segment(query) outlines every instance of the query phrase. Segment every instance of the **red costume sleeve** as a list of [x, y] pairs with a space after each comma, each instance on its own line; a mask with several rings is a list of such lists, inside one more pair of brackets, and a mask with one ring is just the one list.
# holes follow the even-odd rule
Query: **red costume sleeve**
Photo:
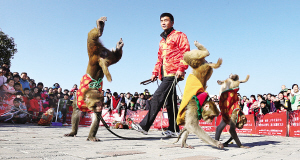
[[154, 69], [152, 73], [152, 75], [158, 76], [160, 71], [161, 71], [162, 62], [163, 60], [161, 55], [162, 55], [161, 47], [159, 47], [158, 55], [158, 59], [155, 65]]

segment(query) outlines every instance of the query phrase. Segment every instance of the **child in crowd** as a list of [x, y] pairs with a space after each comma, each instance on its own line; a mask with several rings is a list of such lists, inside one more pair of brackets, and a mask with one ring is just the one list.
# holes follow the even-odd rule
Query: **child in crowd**
[[23, 99], [27, 108], [28, 109], [30, 105], [29, 102], [33, 97], [32, 96], [30, 93], [29, 88], [24, 88], [24, 92]]
[[23, 93], [22, 85], [21, 85], [20, 81], [20, 77], [17, 73], [17, 75], [14, 75], [13, 78], [16, 85], [18, 83], [20, 85], [20, 89], [17, 90], [19, 90]]
[[121, 120], [124, 121], [125, 121], [127, 110], [127, 106], [125, 102], [125, 99], [124, 98], [122, 99], [121, 100], [117, 107], [118, 113], [121, 118], [121, 111], [124, 110], [124, 119]]
[[269, 108], [265, 105], [268, 103], [264, 100], [263, 100], [260, 105], [261, 109], [260, 112], [265, 115], [265, 114], [269, 113]]
[[51, 94], [53, 94], [53, 89], [51, 88], [49, 88], [48, 95]]
[[35, 94], [33, 99], [30, 100], [30, 106], [28, 110], [29, 113], [31, 114], [30, 119], [31, 119], [30, 122], [36, 122], [38, 121], [38, 117], [40, 109], [40, 105], [39, 103], [40, 99], [40, 95], [39, 94]]
[[16, 97], [13, 101], [13, 105], [10, 110], [10, 111], [1, 116], [0, 117], [0, 121], [7, 121], [12, 120], [13, 123], [18, 123], [25, 124], [27, 120], [26, 113], [27, 111], [26, 106], [25, 106], [20, 103], [21, 99], [17, 98]]
[[146, 101], [144, 97], [144, 95], [145, 94], [141, 93], [139, 98], [138, 99], [136, 103], [138, 104], [140, 110], [145, 110], [146, 108]]
[[22, 92], [17, 92], [16, 94], [16, 98], [19, 98], [20, 99], [20, 103], [25, 106], [26, 106], [23, 96]]
[[69, 108], [72, 104], [73, 103], [69, 100], [69, 96], [68, 94], [64, 94], [63, 97], [65, 98], [61, 98], [59, 101], [59, 110], [58, 108], [59, 112], [63, 113], [62, 114], [62, 118], [63, 118], [62, 122], [65, 126], [66, 124], [66, 119]]
[[23, 93], [22, 88], [20, 83], [15, 83], [14, 86], [15, 91], [20, 92], [18, 93]]

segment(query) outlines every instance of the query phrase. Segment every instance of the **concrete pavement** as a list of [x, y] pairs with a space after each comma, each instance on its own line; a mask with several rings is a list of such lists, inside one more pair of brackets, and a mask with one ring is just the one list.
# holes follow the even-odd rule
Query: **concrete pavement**
[[[0, 123], [0, 159], [39, 160], [73, 160], [96, 159], [123, 159], [127, 160], [134, 159], [152, 159], [159, 160], [176, 159], [181, 160], [185, 159], [190, 160], [194, 159], [197, 160], [201, 159], [205, 160], [216, 159], [255, 159], [272, 160], [283, 159], [294, 160], [299, 159], [300, 153], [300, 138], [252, 135], [239, 135], [241, 141], [244, 145], [252, 147], [248, 149], [237, 148], [237, 144], [231, 144], [223, 150], [217, 149], [208, 145], [200, 140], [193, 134], [189, 135], [187, 143], [195, 147], [195, 149], [180, 148], [180, 140], [176, 145], [163, 142], [158, 138], [162, 136], [160, 131], [153, 130], [147, 135], [143, 135], [133, 130], [126, 130], [114, 129], [113, 131], [122, 136], [127, 137], [153, 137], [152, 139], [138, 140], [124, 140], [116, 137], [107, 131], [104, 127], [100, 126], [97, 136], [103, 141], [99, 142], [94, 142], [86, 141], [87, 136], [89, 131], [89, 127], [80, 127], [77, 137], [64, 137], [63, 135], [71, 131], [71, 126], [53, 127], [38, 126], [34, 124], [28, 124], [20, 125], [16, 124]], [[223, 133], [220, 140], [224, 142], [229, 138], [229, 133]], [[165, 141], [172, 142], [176, 140], [174, 137]], [[209, 133], [210, 137], [214, 137], [214, 133]]]

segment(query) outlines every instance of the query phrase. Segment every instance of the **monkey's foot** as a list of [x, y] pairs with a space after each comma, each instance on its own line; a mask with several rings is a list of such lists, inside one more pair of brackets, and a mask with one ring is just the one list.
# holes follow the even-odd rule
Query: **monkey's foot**
[[217, 82], [220, 86], [222, 83], [219, 79]]
[[224, 147], [224, 146], [221, 142], [217, 142], [217, 143], [216, 147], [220, 149], [223, 149]]
[[72, 132], [68, 134], [66, 134], [63, 136], [70, 137], [76, 137], [76, 135], [77, 133]]
[[194, 45], [197, 47], [201, 46], [201, 45], [198, 41], [194, 41]]
[[107, 17], [104, 16], [104, 17], [99, 18], [96, 22], [98, 31], [99, 33], [98, 32], [99, 36], [100, 37], [101, 37], [104, 29], [105, 21], [107, 21]]
[[117, 44], [116, 46], [116, 50], [121, 50], [124, 45], [124, 43], [122, 39], [122, 37]]
[[194, 147], [190, 145], [184, 144], [182, 144], [181, 148], [185, 148], [194, 149]]
[[88, 136], [87, 141], [100, 142], [101, 140], [95, 137], [89, 137]]
[[251, 148], [248, 146], [244, 146], [242, 145], [238, 147], [246, 149]]

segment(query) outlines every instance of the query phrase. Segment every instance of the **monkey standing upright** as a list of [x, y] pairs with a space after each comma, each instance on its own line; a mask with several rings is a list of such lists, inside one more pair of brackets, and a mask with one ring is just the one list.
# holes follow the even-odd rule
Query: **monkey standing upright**
[[81, 111], [85, 112], [90, 111], [94, 112], [90, 132], [88, 136], [87, 140], [94, 141], [100, 141], [96, 136], [98, 129], [100, 121], [100, 117], [102, 112], [104, 100], [103, 96], [101, 93], [103, 85], [102, 79], [105, 75], [108, 81], [111, 82], [112, 80], [110, 72], [109, 74], [108, 66], [117, 63], [121, 59], [122, 55], [122, 48], [124, 44], [122, 39], [120, 39], [116, 46], [116, 49], [111, 51], [104, 47], [99, 40], [103, 33], [105, 22], [108, 19], [105, 17], [100, 17], [96, 22], [98, 27], [93, 29], [88, 33], [87, 45], [89, 60], [87, 68], [86, 73], [82, 78], [80, 84], [79, 89], [74, 97], [72, 119], [72, 130], [69, 134], [65, 134], [65, 136], [74, 136], [77, 134]]
[[179, 110], [177, 118], [177, 125], [184, 125], [184, 127], [175, 143], [179, 140], [180, 137], [183, 133], [182, 143], [182, 147], [187, 148], [194, 148], [191, 146], [186, 144], [187, 137], [189, 133], [193, 133], [197, 135], [201, 139], [205, 142], [209, 144], [218, 148], [223, 148], [222, 143], [210, 137], [199, 125], [199, 119], [203, 119], [205, 121], [209, 123], [217, 116], [220, 114], [214, 102], [211, 101], [209, 96], [207, 92], [205, 91], [207, 87], [206, 84], [210, 78], [213, 72], [213, 69], [219, 68], [222, 63], [222, 59], [219, 59], [216, 64], [212, 63], [207, 63], [205, 59], [209, 54], [208, 50], [202, 45], [195, 40], [195, 45], [199, 50], [193, 50], [185, 53], [184, 57], [184, 61], [194, 69], [187, 79], [182, 101]]
[[224, 146], [227, 146], [229, 142], [233, 139], [234, 139], [237, 145], [241, 148], [250, 148], [242, 145], [238, 137], [236, 132], [236, 128], [242, 129], [245, 123], [246, 124], [247, 123], [247, 119], [243, 112], [242, 112], [240, 107], [238, 103], [238, 98], [237, 93], [239, 89], [239, 84], [247, 82], [250, 76], [248, 74], [245, 80], [241, 81], [239, 81], [239, 76], [235, 74], [235, 75], [231, 74], [228, 79], [227, 79], [223, 81], [218, 80], [217, 82], [220, 86], [221, 84], [220, 95], [220, 99], [219, 104], [222, 116], [222, 120], [219, 126], [217, 127], [215, 135], [215, 140], [219, 140], [222, 132], [224, 128], [228, 125], [230, 126], [229, 133], [231, 134], [231, 138], [226, 142], [225, 141]]

